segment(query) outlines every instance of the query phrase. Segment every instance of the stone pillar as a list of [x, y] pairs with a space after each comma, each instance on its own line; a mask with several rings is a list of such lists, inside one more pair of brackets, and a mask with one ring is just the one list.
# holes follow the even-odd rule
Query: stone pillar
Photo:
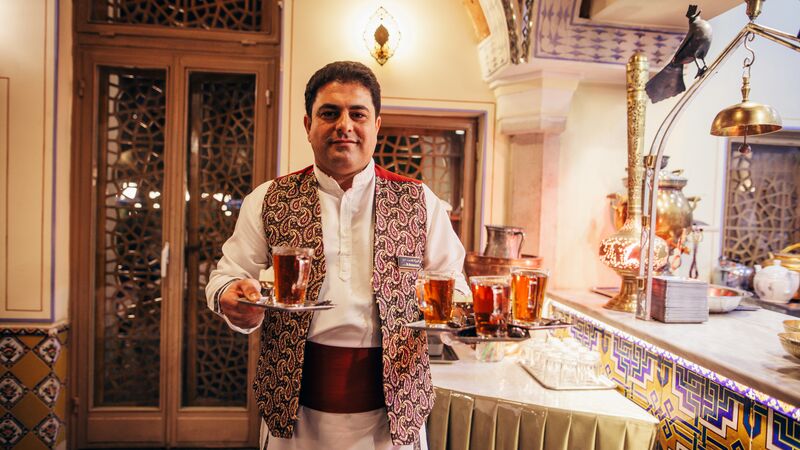
[[553, 267], [555, 263], [556, 247], [556, 231], [558, 215], [558, 179], [560, 148], [560, 135], [564, 129], [572, 97], [579, 83], [579, 75], [540, 71], [492, 80], [490, 84], [497, 98], [498, 130], [510, 140], [509, 182], [508, 215], [505, 225], [524, 227], [527, 235], [522, 252], [543, 257], [545, 267]]

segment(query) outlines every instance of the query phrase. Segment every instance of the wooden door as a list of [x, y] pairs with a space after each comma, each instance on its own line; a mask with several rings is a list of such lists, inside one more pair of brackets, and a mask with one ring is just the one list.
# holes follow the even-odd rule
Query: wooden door
[[255, 369], [257, 337], [235, 333], [206, 307], [204, 288], [225, 239], [231, 234], [243, 197], [256, 185], [272, 177], [277, 119], [269, 98], [276, 88], [277, 58], [244, 60], [222, 56], [192, 55], [168, 50], [128, 51], [95, 48], [79, 51], [75, 125], [73, 235], [73, 318], [75, 326], [74, 390], [76, 446], [84, 447], [256, 446], [259, 423], [249, 384]]

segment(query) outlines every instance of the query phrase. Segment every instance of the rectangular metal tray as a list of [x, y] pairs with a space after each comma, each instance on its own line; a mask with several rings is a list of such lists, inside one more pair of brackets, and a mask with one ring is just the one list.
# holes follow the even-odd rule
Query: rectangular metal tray
[[554, 386], [545, 382], [544, 377], [532, 368], [520, 361], [517, 361], [519, 365], [540, 384], [547, 389], [556, 390], [603, 390], [614, 389], [616, 388], [616, 384], [604, 376], [600, 378], [600, 384], [586, 385], [558, 385]]
[[303, 304], [295, 306], [287, 306], [276, 304], [270, 297], [261, 297], [257, 302], [253, 302], [244, 298], [237, 299], [238, 302], [243, 304], [268, 309], [289, 312], [302, 312], [323, 310], [327, 310], [335, 307], [335, 305], [329, 301], [315, 302], [304, 302]]

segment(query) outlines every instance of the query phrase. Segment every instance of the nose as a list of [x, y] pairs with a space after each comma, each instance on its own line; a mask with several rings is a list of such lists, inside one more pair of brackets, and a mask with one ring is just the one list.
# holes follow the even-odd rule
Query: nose
[[341, 114], [336, 124], [336, 131], [342, 134], [346, 134], [352, 131], [353, 127], [353, 122], [349, 115], [350, 114]]

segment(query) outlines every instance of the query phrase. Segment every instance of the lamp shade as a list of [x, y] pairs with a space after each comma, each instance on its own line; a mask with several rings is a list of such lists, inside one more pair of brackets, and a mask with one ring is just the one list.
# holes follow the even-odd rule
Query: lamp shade
[[775, 109], [768, 105], [748, 101], [733, 105], [724, 109], [717, 114], [712, 124], [711, 130], [711, 134], [717, 136], [751, 136], [769, 133], [777, 131], [782, 128], [782, 122], [779, 114]]
[[749, 101], [749, 77], [743, 77], [742, 94], [743, 98], [742, 102], [726, 108], [719, 112], [712, 123], [711, 134], [717, 136], [751, 136], [774, 132], [782, 129], [782, 123], [779, 113], [771, 106]]

